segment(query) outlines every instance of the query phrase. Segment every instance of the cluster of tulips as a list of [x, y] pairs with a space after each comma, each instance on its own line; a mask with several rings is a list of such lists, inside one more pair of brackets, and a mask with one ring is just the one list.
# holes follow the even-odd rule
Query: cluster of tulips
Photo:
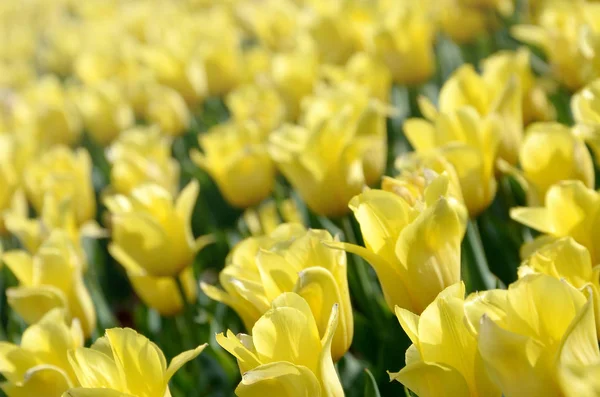
[[600, 159], [600, 2], [575, 0], [6, 0], [0, 2], [0, 353], [1, 393], [9, 397], [181, 397], [185, 396], [296, 397], [387, 396], [456, 397], [600, 397], [600, 192], [595, 190]]

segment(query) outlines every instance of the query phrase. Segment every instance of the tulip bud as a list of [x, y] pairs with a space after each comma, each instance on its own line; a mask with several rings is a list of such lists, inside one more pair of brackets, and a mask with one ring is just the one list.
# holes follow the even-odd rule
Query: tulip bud
[[6, 252], [3, 256], [3, 260], [19, 281], [19, 286], [7, 289], [7, 298], [10, 306], [16, 312], [29, 324], [37, 322], [47, 313], [54, 308], [62, 308], [70, 318], [78, 319], [86, 337], [91, 335], [96, 325], [96, 312], [91, 298], [83, 280], [83, 273], [84, 265], [78, 249], [64, 232], [58, 230], [51, 233], [49, 238], [41, 245], [37, 253], [33, 255], [21, 250]]
[[536, 123], [529, 127], [519, 153], [519, 158], [524, 177], [528, 185], [528, 201], [531, 206], [543, 201], [549, 188], [556, 183], [563, 180], [580, 180], [588, 187], [592, 188], [594, 184], [594, 169], [591, 156], [584, 143], [572, 134], [569, 128], [557, 123]]
[[128, 272], [135, 274], [144, 274], [155, 277], [175, 277], [192, 264], [196, 253], [208, 242], [207, 237], [201, 237], [194, 241], [191, 228], [191, 217], [200, 186], [194, 181], [187, 185], [175, 200], [166, 189], [154, 184], [148, 184], [136, 187], [128, 197], [119, 194], [105, 198], [105, 203], [111, 214], [112, 236], [109, 252]]
[[74, 370], [81, 387], [70, 389], [66, 396], [89, 396], [98, 393], [108, 396], [127, 395], [127, 394], [151, 397], [162, 397], [171, 395], [168, 386], [168, 382], [179, 369], [188, 362], [195, 359], [204, 349], [207, 345], [201, 345], [194, 349], [183, 352], [172, 359], [168, 366], [164, 355], [160, 348], [144, 336], [129, 328], [114, 328], [106, 330], [105, 336], [98, 339], [90, 348], [80, 347], [70, 350], [68, 356], [68, 360]]
[[413, 343], [406, 352], [406, 366], [397, 373], [390, 373], [390, 380], [397, 380], [421, 397], [453, 396], [500, 397], [501, 393], [486, 373], [481, 370], [481, 357], [478, 351], [477, 338], [470, 330], [464, 312], [469, 309], [464, 298], [465, 290], [462, 282], [447, 287], [430, 303], [420, 315], [396, 306], [396, 315], [402, 327]]
[[256, 124], [249, 121], [240, 124], [231, 122], [218, 125], [212, 128], [205, 134], [199, 135], [199, 144], [204, 153], [195, 150], [191, 151], [191, 158], [199, 166], [205, 169], [217, 183], [222, 194], [229, 203], [240, 208], [256, 205], [271, 194], [275, 181], [275, 167], [266, 150], [263, 133]]
[[56, 146], [46, 152], [40, 157], [31, 162], [26, 168], [24, 178], [24, 184], [27, 195], [36, 212], [41, 213], [45, 202], [50, 196], [54, 202], [60, 205], [68, 202], [75, 212], [76, 220], [80, 225], [95, 218], [96, 210], [95, 192], [92, 183], [92, 166], [89, 153], [83, 149], [72, 150], [63, 146]]
[[360, 226], [366, 248], [347, 243], [328, 243], [329, 246], [336, 247], [361, 256], [373, 266], [383, 290], [384, 297], [391, 310], [397, 306], [419, 314], [428, 306], [443, 289], [460, 281], [461, 255], [460, 245], [466, 229], [466, 214], [463, 203], [448, 195], [449, 177], [445, 174], [439, 175], [432, 171], [421, 171], [421, 175], [402, 175], [402, 180], [386, 186], [392, 191], [378, 190], [368, 190], [354, 197], [349, 204]]
[[332, 243], [336, 241], [326, 230], [306, 230], [301, 224], [282, 224], [269, 235], [249, 238], [236, 245], [228, 257], [225, 269], [221, 273], [219, 278], [224, 291], [206, 284], [201, 284], [203, 291], [212, 298], [231, 306], [242, 318], [248, 330], [252, 328], [263, 314], [269, 309], [269, 305], [282, 293], [294, 291], [305, 299], [314, 314], [316, 323], [321, 336], [325, 335], [328, 322], [328, 308], [335, 304], [339, 305], [339, 325], [332, 342], [332, 354], [335, 361], [339, 360], [349, 348], [353, 337], [353, 319], [346, 274], [346, 257], [344, 253], [325, 247], [321, 242]]
[[106, 151], [107, 159], [112, 165], [110, 177], [112, 187], [116, 193], [127, 195], [136, 187], [146, 183], [155, 183], [166, 189], [172, 194], [176, 194], [179, 187], [179, 164], [171, 156], [171, 142], [169, 138], [163, 136], [157, 126], [137, 127], [122, 132], [119, 137]]
[[241, 334], [236, 336], [229, 330], [226, 336], [222, 333], [217, 335], [217, 341], [221, 346], [238, 359], [242, 380], [236, 389], [236, 395], [243, 397], [253, 397], [265, 392], [284, 397], [318, 396], [329, 397], [343, 397], [344, 393], [335, 369], [331, 355], [332, 342], [338, 323], [338, 305], [332, 305], [329, 315], [322, 338], [308, 303], [299, 295], [290, 292], [279, 295], [272, 303], [271, 307], [256, 323], [252, 329], [252, 336]]
[[23, 332], [19, 346], [4, 341], [0, 343], [0, 360], [2, 367], [0, 371], [5, 379], [0, 387], [8, 397], [31, 396], [54, 396], [59, 397], [71, 387], [77, 384], [77, 380], [71, 366], [67, 360], [67, 354], [70, 349], [81, 347], [84, 343], [84, 336], [78, 321], [74, 319], [70, 325], [63, 309], [53, 309], [47, 313]]
[[170, 136], [181, 136], [188, 130], [192, 117], [188, 108], [182, 96], [176, 91], [170, 88], [157, 85], [153, 85], [147, 92], [145, 115], [149, 122], [158, 125], [161, 131]]

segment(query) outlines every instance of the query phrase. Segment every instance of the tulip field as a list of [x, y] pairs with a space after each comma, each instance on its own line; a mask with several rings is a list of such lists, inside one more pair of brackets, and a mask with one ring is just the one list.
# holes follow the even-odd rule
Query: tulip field
[[600, 164], [600, 1], [584, 0], [0, 0], [0, 397], [600, 397]]

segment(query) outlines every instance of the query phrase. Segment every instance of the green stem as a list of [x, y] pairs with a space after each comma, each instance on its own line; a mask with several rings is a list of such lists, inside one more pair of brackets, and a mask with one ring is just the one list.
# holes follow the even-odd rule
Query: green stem
[[498, 281], [489, 268], [485, 254], [478, 226], [476, 220], [470, 219], [468, 224], [465, 241], [463, 245], [463, 252], [465, 256], [466, 269], [462, 268], [469, 273], [464, 275], [465, 280], [468, 286], [469, 291], [486, 290], [497, 288]]

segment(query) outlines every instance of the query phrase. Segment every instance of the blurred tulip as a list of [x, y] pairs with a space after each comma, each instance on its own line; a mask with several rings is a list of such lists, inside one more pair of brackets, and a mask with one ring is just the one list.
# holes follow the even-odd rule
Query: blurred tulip
[[129, 273], [159, 277], [175, 277], [193, 263], [196, 253], [211, 240], [206, 235], [194, 240], [191, 228], [191, 217], [199, 190], [199, 184], [194, 180], [184, 188], [176, 199], [165, 189], [155, 184], [142, 185], [134, 189], [129, 196], [117, 194], [106, 198], [105, 203], [111, 215], [112, 241], [109, 245], [109, 252]]
[[418, 154], [412, 156], [422, 157], [425, 164], [434, 161], [436, 157], [443, 157], [454, 166], [461, 186], [463, 198], [471, 216], [476, 216], [488, 207], [496, 194], [497, 184], [494, 174], [495, 159], [499, 142], [499, 131], [501, 127], [497, 118], [493, 117], [481, 118], [473, 107], [463, 107], [451, 113], [438, 113], [428, 102], [422, 101], [422, 111], [430, 120], [416, 119], [408, 119], [404, 124], [404, 133]]
[[[600, 352], [598, 348], [592, 297], [590, 291], [585, 295], [567, 283], [545, 275], [528, 275], [511, 285], [507, 291], [487, 291], [474, 296], [469, 306], [478, 315], [471, 321], [477, 321], [479, 349], [486, 370], [505, 396], [509, 397], [526, 395], [537, 396], [563, 396], [560, 385], [563, 371], [576, 367], [584, 368], [592, 363], [600, 363]], [[494, 294], [493, 300], [488, 299], [488, 294]], [[570, 385], [565, 384], [568, 391]]]
[[69, 388], [77, 385], [77, 380], [66, 355], [70, 349], [81, 347], [84, 343], [84, 338], [78, 320], [73, 320], [71, 324], [67, 323], [65, 313], [60, 309], [53, 309], [46, 314], [24, 331], [19, 346], [4, 341], [0, 342], [0, 372], [5, 379], [0, 387], [8, 397], [38, 396], [61, 397]]
[[0, 186], [3, 186], [0, 190], [0, 235], [5, 235], [7, 231], [4, 219], [5, 217], [4, 213], [10, 210], [14, 200], [13, 197], [18, 187], [18, 177], [12, 164], [0, 161]]
[[70, 318], [78, 319], [86, 337], [91, 335], [96, 325], [96, 313], [92, 300], [83, 280], [83, 265], [80, 252], [66, 233], [57, 230], [51, 233], [48, 239], [44, 241], [37, 252], [33, 255], [21, 250], [5, 252], [2, 259], [19, 281], [19, 286], [10, 288], [6, 292], [9, 305], [17, 313], [30, 325], [38, 321], [47, 313], [54, 308], [64, 308]]
[[94, 86], [87, 86], [76, 89], [73, 95], [82, 116], [85, 129], [89, 132], [94, 141], [103, 146], [110, 144], [118, 135], [122, 131], [133, 126], [135, 119], [133, 110], [119, 86], [113, 82], [104, 81]]
[[526, 125], [534, 121], [550, 121], [556, 119], [556, 111], [548, 96], [548, 90], [534, 74], [530, 66], [531, 60], [531, 53], [526, 47], [522, 47], [515, 51], [499, 51], [487, 58], [483, 60], [482, 66], [483, 72], [482, 76], [486, 83], [496, 92], [502, 92], [505, 86], [509, 83], [512, 76], [517, 76], [522, 90], [522, 106], [523, 122]]
[[300, 126], [285, 125], [269, 137], [269, 152], [284, 175], [298, 191], [311, 210], [318, 214], [335, 217], [343, 215], [348, 211], [347, 204], [350, 198], [360, 192], [364, 185], [377, 183], [384, 170], [387, 148], [385, 128], [385, 118], [386, 110], [377, 102], [370, 99], [366, 90], [359, 86], [351, 84], [326, 89], [316, 95], [305, 100]]
[[571, 108], [576, 124], [574, 132], [588, 143], [595, 156], [596, 163], [600, 162], [600, 80], [596, 80], [574, 95], [571, 100]]
[[460, 280], [461, 258], [461, 242], [466, 229], [466, 211], [462, 203], [449, 195], [449, 178], [447, 174], [438, 174], [430, 170], [421, 170], [420, 172], [403, 174], [398, 182], [386, 184], [390, 191], [380, 190], [368, 190], [353, 198], [349, 204], [360, 226], [366, 248], [354, 244], [333, 242], [327, 244], [361, 256], [371, 264], [377, 274], [386, 301], [391, 310], [397, 306], [419, 314], [430, 304], [441, 291]]
[[35, 137], [39, 146], [46, 148], [57, 144], [68, 145], [73, 145], [77, 143], [80, 137], [82, 129], [82, 121], [74, 102], [67, 94], [58, 79], [54, 76], [44, 76], [23, 92], [21, 96], [17, 96], [13, 109], [14, 129], [22, 134], [25, 129]]
[[499, 83], [493, 76], [488, 83], [483, 76], [479, 76], [472, 65], [468, 64], [459, 68], [444, 84], [439, 95], [439, 105], [440, 113], [447, 114], [457, 111], [466, 106], [470, 106], [477, 111], [482, 118], [496, 118], [500, 128], [495, 132], [500, 140], [498, 151], [498, 156], [511, 164], [517, 164], [518, 151], [521, 144], [523, 132], [522, 88], [523, 84], [517, 73], [513, 73], [509, 78]]
[[196, 164], [206, 170], [216, 182], [225, 199], [233, 206], [243, 208], [256, 205], [271, 194], [275, 181], [275, 167], [266, 150], [265, 135], [256, 124], [250, 121], [242, 123], [229, 122], [213, 126], [207, 133], [199, 135], [199, 144], [203, 151], [192, 150], [191, 157]]
[[159, 126], [161, 131], [170, 136], [180, 136], [187, 132], [191, 121], [192, 116], [182, 96], [176, 91], [167, 87], [156, 85], [150, 88], [147, 93], [145, 115], [148, 121]]
[[382, 22], [375, 26], [368, 47], [369, 51], [383, 60], [391, 72], [394, 83], [402, 84], [418, 84], [426, 82], [435, 72], [435, 55], [433, 49], [433, 44], [435, 36], [434, 25], [428, 22], [428, 17], [425, 9], [420, 3], [399, 3], [386, 12]]
[[200, 286], [207, 295], [232, 307], [242, 318], [247, 330], [251, 330], [281, 293], [293, 291], [305, 299], [313, 313], [320, 335], [325, 335], [328, 323], [329, 308], [334, 304], [339, 305], [340, 322], [332, 342], [332, 354], [335, 361], [339, 360], [349, 348], [353, 338], [353, 319], [346, 272], [346, 254], [326, 247], [321, 243], [338, 241], [325, 230], [306, 230], [301, 224], [284, 224], [279, 226], [268, 235], [248, 238], [235, 246], [227, 259], [226, 267], [221, 273], [219, 278], [224, 291], [203, 283]]
[[119, 136], [106, 151], [107, 160], [112, 164], [110, 176], [111, 186], [116, 193], [127, 195], [136, 187], [146, 183], [155, 183], [166, 189], [172, 194], [176, 194], [179, 187], [179, 165], [176, 160], [171, 157], [171, 140], [163, 136], [158, 126], [150, 126], [146, 127], [136, 127], [122, 132]]
[[229, 93], [225, 100], [228, 108], [231, 113], [234, 120], [239, 123], [250, 121], [257, 123], [258, 127], [262, 130], [269, 133], [279, 127], [286, 118], [286, 107], [281, 97], [276, 90], [270, 87], [255, 83], [251, 84], [240, 85]]
[[[557, 238], [569, 236], [589, 250], [592, 257], [592, 262], [597, 264], [600, 257], [599, 244], [595, 230], [599, 221], [600, 194], [592, 189], [588, 188], [580, 181], [563, 181], [551, 187], [546, 194], [544, 207], [522, 207], [512, 208], [510, 212], [511, 218], [548, 236]], [[540, 239], [547, 238], [542, 236], [528, 244], [534, 244]]]
[[241, 334], [236, 336], [229, 330], [226, 336], [222, 333], [217, 335], [217, 342], [226, 350], [238, 359], [242, 379], [235, 392], [239, 397], [258, 397], [267, 393], [283, 397], [320, 396], [327, 397], [342, 397], [344, 393], [331, 356], [332, 339], [338, 324], [338, 306], [333, 304], [322, 339], [310, 307], [304, 299], [295, 293], [284, 293], [273, 301], [270, 309], [257, 321], [252, 330], [252, 336]]
[[286, 199], [278, 203], [274, 200], [269, 200], [257, 207], [246, 209], [242, 216], [245, 223], [251, 235], [256, 237], [273, 233], [278, 226], [282, 223], [294, 223], [303, 224], [304, 222], [296, 204], [293, 199]]
[[528, 128], [520, 152], [519, 161], [523, 170], [526, 191], [529, 205], [536, 205], [544, 202], [548, 189], [556, 183], [565, 180], [580, 180], [588, 187], [593, 188], [595, 179], [594, 174], [594, 168], [591, 156], [584, 143], [573, 134], [568, 127], [555, 123], [535, 123]]
[[57, 146], [45, 152], [45, 154], [29, 163], [25, 171], [24, 184], [27, 195], [32, 205], [39, 215], [42, 211], [45, 202], [51, 196], [53, 201], [59, 205], [70, 205], [74, 210], [77, 222], [80, 225], [95, 218], [96, 212], [96, 202], [94, 189], [92, 183], [92, 166], [89, 153], [83, 148], [72, 150], [63, 146]]
[[105, 336], [100, 338], [89, 348], [79, 347], [69, 351], [68, 358], [81, 386], [70, 390], [64, 395], [71, 397], [81, 397], [120, 396], [130, 395], [152, 397], [162, 397], [171, 395], [169, 390], [168, 383], [175, 373], [188, 362], [195, 359], [205, 348], [206, 344], [179, 354], [171, 360], [168, 366], [164, 355], [160, 348], [144, 336], [129, 328], [113, 328], [106, 330]]
[[500, 397], [502, 393], [494, 384], [482, 367], [482, 359], [478, 351], [477, 338], [468, 327], [465, 316], [465, 288], [462, 282], [447, 287], [427, 306], [420, 316], [408, 310], [396, 306], [396, 315], [402, 327], [413, 343], [406, 352], [406, 366], [397, 373], [390, 373], [390, 380], [397, 380], [421, 397], [457, 396], [484, 397]]

